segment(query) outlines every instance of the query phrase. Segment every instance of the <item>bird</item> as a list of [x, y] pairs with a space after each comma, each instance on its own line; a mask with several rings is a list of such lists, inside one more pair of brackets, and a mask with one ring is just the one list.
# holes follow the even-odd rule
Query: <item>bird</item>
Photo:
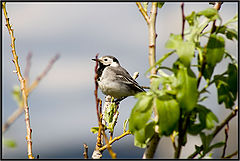
[[107, 55], [96, 59], [92, 59], [93, 61], [97, 61], [98, 63], [97, 76], [97, 83], [103, 94], [112, 96], [112, 97], [116, 98], [116, 101], [120, 101], [124, 99], [129, 96], [132, 96], [140, 92], [145, 92], [145, 91], [130, 75], [127, 71], [127, 70], [122, 67], [119, 62], [114, 56]]

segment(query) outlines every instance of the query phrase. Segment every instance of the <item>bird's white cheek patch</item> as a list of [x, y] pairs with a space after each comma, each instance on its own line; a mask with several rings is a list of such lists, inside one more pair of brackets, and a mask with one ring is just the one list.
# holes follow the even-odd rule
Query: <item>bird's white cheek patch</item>
[[119, 67], [119, 64], [115, 62], [112, 62], [110, 66], [115, 67]]

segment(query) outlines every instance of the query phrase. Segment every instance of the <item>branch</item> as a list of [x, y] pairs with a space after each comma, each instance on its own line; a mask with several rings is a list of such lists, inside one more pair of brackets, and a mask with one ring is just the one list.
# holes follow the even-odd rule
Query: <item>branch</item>
[[35, 87], [36, 89], [36, 87], [42, 79], [49, 71], [52, 67], [53, 64], [59, 59], [60, 55], [61, 54], [56, 54], [50, 61], [46, 68], [45, 69], [36, 79], [30, 86], [28, 89], [28, 93], [30, 93]]
[[[213, 9], [214, 7], [216, 10], [220, 10], [221, 6], [223, 2], [215, 2]], [[216, 30], [216, 20], [214, 20], [213, 23], [211, 31], [211, 34], [215, 32]]]
[[[32, 55], [30, 52], [27, 57], [27, 62], [24, 74], [25, 76], [25, 82], [28, 95], [29, 95], [42, 79], [48, 72], [59, 56], [57, 55], [51, 60], [46, 68], [43, 73], [39, 75], [37, 79], [33, 82], [36, 82], [32, 84], [31, 89], [29, 87], [29, 78], [30, 64], [31, 64], [30, 60], [32, 56]], [[19, 106], [16, 110], [8, 119], [6, 123], [4, 123], [2, 131], [3, 133], [9, 128], [11, 124], [13, 124], [19, 116], [23, 113], [24, 109], [23, 105], [21, 106]]]
[[238, 150], [233, 153], [223, 158], [226, 158], [224, 159], [231, 158], [236, 155], [238, 154]]
[[[110, 141], [109, 140], [109, 145], [111, 145], [116, 141], [124, 137], [125, 136], [132, 134], [131, 133], [129, 130], [127, 131], [120, 135], [121, 136], [116, 137]], [[101, 151], [102, 151], [106, 149], [107, 147], [107, 145], [106, 145], [102, 147], [98, 150]]]
[[[157, 6], [157, 2], [152, 2], [152, 4], [150, 14], [150, 19], [148, 24], [149, 42], [149, 63], [150, 67], [155, 66], [150, 70], [151, 75], [155, 75], [157, 73], [155, 65], [156, 61], [156, 37], [157, 37], [155, 24], [156, 24], [157, 11], [158, 7]], [[160, 140], [160, 139], [159, 135], [155, 132], [155, 133], [151, 139], [147, 144], [146, 150], [145, 151], [142, 157], [146, 159], [153, 158], [154, 155], [158, 144]], [[158, 116], [157, 111], [155, 105], [153, 108], [155, 120], [158, 120]], [[157, 126], [156, 127], [155, 131], [158, 131]], [[152, 83], [152, 79], [150, 79], [150, 83]]]
[[[209, 135], [212, 135], [212, 139], [214, 139], [214, 138], [221, 130], [224, 126], [228, 124], [230, 120], [236, 116], [238, 111], [238, 106], [235, 107], [235, 108], [229, 115], [220, 125], [216, 127], [212, 134]], [[203, 149], [203, 145], [201, 145], [199, 150], [197, 150], [192, 154], [188, 157], [188, 159], [192, 158], [192, 159], [198, 155]]]
[[6, 3], [4, 1], [2, 4], [2, 9], [3, 7], [4, 14], [6, 21], [6, 25], [8, 29], [11, 39], [11, 43], [13, 58], [14, 58], [13, 61], [15, 65], [17, 75], [20, 82], [20, 85], [22, 93], [24, 107], [25, 115], [25, 119], [27, 131], [27, 137], [26, 135], [28, 154], [28, 158], [30, 159], [34, 159], [33, 155], [32, 154], [32, 140], [31, 136], [32, 130], [30, 126], [29, 108], [28, 103], [28, 93], [26, 88], [26, 84], [25, 80], [22, 76], [18, 62], [18, 57], [16, 53], [15, 46], [15, 42], [16, 38], [14, 36], [13, 30], [11, 27], [10, 22], [9, 24], [9, 19], [7, 15], [6, 7]]
[[87, 144], [83, 144], [84, 148], [84, 154], [83, 152], [84, 159], [88, 159], [88, 148]]
[[220, 158], [224, 158], [225, 156], [225, 154], [227, 146], [228, 136], [229, 126], [227, 123], [226, 127], [227, 126], [225, 129], [225, 144], [223, 150], [222, 157]]
[[184, 8], [184, 4], [182, 1], [181, 5], [182, 15], [182, 38], [184, 41], [184, 35], [185, 21]]
[[154, 158], [153, 157], [157, 148], [158, 142], [159, 144], [160, 139], [159, 135], [156, 133], [154, 133], [153, 137], [151, 139], [147, 144], [147, 146], [143, 156], [143, 160], [144, 159]]
[[2, 129], [2, 133], [4, 133], [10, 126], [11, 125], [12, 125], [15, 120], [22, 114], [24, 110], [23, 106], [21, 107], [17, 107], [19, 108], [15, 110], [15, 111], [8, 119], [4, 124]]
[[150, 19], [147, 13], [142, 6], [140, 2], [136, 2], [137, 7], [138, 5], [139, 10], [143, 16], [147, 23], [148, 25], [150, 23]]

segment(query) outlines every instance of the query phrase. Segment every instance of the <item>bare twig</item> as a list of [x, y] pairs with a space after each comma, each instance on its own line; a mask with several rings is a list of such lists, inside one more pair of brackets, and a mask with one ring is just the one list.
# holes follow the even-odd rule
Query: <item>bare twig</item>
[[4, 133], [10, 126], [11, 125], [12, 125], [14, 121], [18, 118], [19, 118], [19, 117], [23, 112], [24, 110], [23, 105], [22, 107], [18, 107], [15, 111], [8, 119], [4, 124], [2, 129], [2, 133]]
[[238, 154], [238, 150], [233, 153], [223, 158], [227, 159], [230, 158], [231, 158], [236, 155]]
[[225, 130], [225, 144], [223, 149], [222, 158], [226, 157], [225, 156], [225, 154], [227, 146], [228, 136], [229, 126], [227, 123]]
[[[48, 72], [51, 68], [53, 64], [57, 59], [55, 58], [58, 58], [58, 55], [57, 55], [51, 60], [46, 68], [43, 72], [43, 73], [39, 75], [37, 79], [33, 82], [36, 82], [32, 84], [32, 88], [30, 90], [29, 85], [29, 81], [26, 81], [30, 79], [29, 78], [30, 64], [31, 64], [30, 60], [32, 56], [32, 55], [30, 52], [27, 57], [27, 64], [26, 66], [24, 76], [25, 74], [25, 82], [28, 95], [36, 88], [38, 84], [42, 79]], [[13, 124], [16, 119], [23, 113], [24, 109], [23, 103], [22, 105], [18, 107], [14, 113], [9, 117], [6, 123], [4, 123], [2, 131], [3, 133], [9, 128], [11, 124]], [[36, 85], [33, 85], [34, 84]]]
[[24, 106], [25, 116], [25, 120], [27, 131], [27, 136], [26, 136], [28, 151], [28, 158], [30, 159], [34, 159], [33, 155], [32, 154], [32, 140], [31, 136], [32, 130], [30, 126], [29, 108], [28, 103], [28, 93], [26, 88], [26, 84], [25, 80], [22, 75], [21, 72], [18, 62], [18, 57], [16, 53], [15, 46], [15, 42], [16, 38], [14, 36], [13, 30], [9, 22], [9, 19], [7, 15], [6, 7], [6, 3], [4, 2], [3, 1], [2, 6], [3, 10], [6, 21], [6, 25], [8, 29], [11, 39], [11, 43], [13, 58], [14, 58], [13, 61], [15, 65], [17, 75], [20, 82], [20, 85], [22, 93], [23, 100]]
[[116, 159], [116, 153], [114, 153], [109, 143], [109, 141], [105, 133], [105, 131], [106, 130], [102, 129], [104, 138], [105, 140], [107, 150], [108, 148], [109, 153], [112, 158], [112, 159]]
[[[113, 140], [109, 141], [109, 145], [113, 144], [114, 142], [124, 137], [125, 136], [132, 134], [131, 133], [129, 130], [125, 132], [121, 135], [112, 139]], [[106, 149], [107, 147], [107, 145], [106, 145], [102, 147], [98, 150], [101, 151], [102, 151]]]
[[[221, 6], [223, 2], [215, 2], [213, 9], [214, 7], [216, 10], [220, 10]], [[211, 31], [211, 34], [215, 32], [216, 30], [216, 20], [214, 20], [213, 23]]]
[[[219, 133], [224, 126], [228, 124], [230, 120], [236, 116], [238, 111], [238, 106], [235, 107], [235, 108], [228, 116], [220, 125], [216, 127], [214, 131], [213, 131], [211, 135], [212, 135], [212, 139]], [[192, 154], [188, 157], [188, 159], [192, 158], [192, 159], [196, 157], [203, 149], [203, 145], [201, 145], [199, 150], [197, 150]]]
[[60, 54], [56, 54], [50, 61], [46, 68], [45, 69], [36, 79], [30, 86], [28, 90], [28, 93], [30, 93], [33, 89], [37, 88], [36, 87], [42, 79], [49, 71], [52, 67], [53, 64], [57, 61], [60, 56]]
[[88, 148], [87, 144], [84, 143], [83, 145], [84, 147], [84, 154], [83, 152], [84, 159], [88, 159]]
[[184, 4], [182, 1], [181, 5], [182, 15], [182, 38], [184, 41], [184, 35], [185, 21], [184, 8]]
[[147, 23], [148, 25], [150, 23], [150, 19], [147, 13], [142, 6], [140, 2], [136, 2], [137, 7], [138, 5], [139, 10], [143, 16]]

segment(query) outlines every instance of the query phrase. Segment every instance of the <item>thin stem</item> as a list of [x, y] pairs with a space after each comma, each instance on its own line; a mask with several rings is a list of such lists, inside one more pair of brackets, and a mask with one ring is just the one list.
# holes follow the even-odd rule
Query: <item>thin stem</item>
[[[32, 55], [30, 52], [27, 57], [27, 63], [24, 75], [25, 75], [25, 79], [27, 91], [28, 95], [36, 88], [38, 84], [42, 79], [48, 72], [51, 68], [53, 64], [56, 61], [57, 55], [50, 61], [47, 67], [43, 72], [43, 73], [39, 75], [37, 79], [33, 82], [36, 82], [32, 84], [31, 88], [29, 88], [29, 78], [30, 64], [30, 60], [32, 56]], [[24, 112], [24, 109], [23, 104], [19, 106], [13, 114], [9, 117], [7, 121], [3, 126], [2, 132], [4, 133], [10, 126], [10, 125], [14, 123], [17, 118]]]
[[35, 89], [44, 76], [47, 74], [52, 67], [53, 64], [59, 59], [60, 55], [58, 54], [56, 54], [50, 61], [45, 69], [36, 79], [30, 86], [28, 89], [28, 93], [29, 93], [34, 89]]
[[87, 144], [83, 144], [84, 148], [84, 154], [83, 152], [84, 159], [88, 159], [88, 148]]
[[182, 15], [182, 32], [181, 36], [182, 34], [182, 38], [184, 41], [184, 35], [185, 21], [184, 8], [184, 4], [182, 1], [181, 5]]
[[238, 150], [233, 153], [223, 158], [226, 158], [224, 159], [231, 158], [236, 155], [238, 154]]
[[[116, 141], [126, 136], [131, 134], [131, 133], [129, 130], [125, 132], [119, 136], [114, 138], [113, 139], [109, 141], [109, 145], [111, 145]], [[104, 147], [99, 148], [99, 151], [102, 151], [106, 149], [107, 147], [107, 145], [102, 146]]]
[[13, 30], [11, 27], [10, 22], [9, 24], [9, 19], [7, 15], [6, 7], [6, 3], [4, 1], [2, 4], [2, 9], [3, 7], [4, 14], [6, 21], [6, 25], [8, 29], [11, 39], [11, 43], [13, 58], [14, 58], [13, 61], [15, 65], [16, 70], [18, 78], [20, 82], [20, 85], [22, 93], [24, 107], [25, 115], [25, 121], [27, 130], [27, 134], [26, 138], [27, 142], [28, 156], [29, 159], [34, 159], [32, 152], [32, 139], [31, 135], [32, 131], [30, 124], [29, 108], [28, 103], [28, 93], [26, 88], [26, 84], [25, 80], [22, 75], [20, 69], [18, 62], [18, 57], [16, 53], [15, 46], [15, 42], [16, 38], [14, 36]]
[[19, 108], [15, 110], [15, 111], [8, 119], [4, 124], [2, 129], [2, 133], [4, 133], [10, 126], [11, 125], [12, 125], [14, 121], [18, 118], [19, 118], [19, 116], [23, 113], [24, 109], [23, 107], [17, 107]]
[[227, 123], [225, 130], [225, 144], [223, 150], [223, 152], [221, 158], [224, 158], [225, 156], [225, 154], [227, 146], [228, 136], [229, 126]]
[[137, 7], [138, 5], [139, 10], [143, 16], [147, 23], [148, 25], [150, 23], [150, 19], [147, 13], [142, 6], [140, 2], [136, 2]]

